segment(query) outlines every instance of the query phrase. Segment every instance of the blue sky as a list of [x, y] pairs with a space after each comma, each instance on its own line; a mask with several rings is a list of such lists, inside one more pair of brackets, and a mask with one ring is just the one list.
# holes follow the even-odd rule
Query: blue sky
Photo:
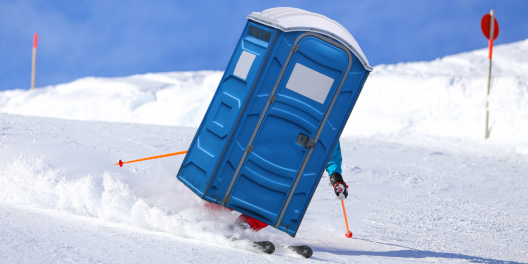
[[414, 61], [431, 60], [451, 54], [487, 47], [487, 42], [480, 30], [480, 18], [494, 8], [500, 27], [500, 34], [495, 43], [508, 43], [528, 38], [528, 0], [481, 1], [477, 0], [446, 0], [442, 1], [424, 0], [314, 1], [164, 1], [57, 0], [51, 1], [0, 0], [0, 90], [20, 88], [27, 89], [30, 85], [32, 44], [33, 34], [39, 32], [36, 87], [68, 82], [86, 76], [110, 77], [155, 72], [198, 70], [224, 70], [247, 19], [249, 13], [279, 6], [291, 6], [322, 14], [342, 24], [355, 37], [372, 65]]

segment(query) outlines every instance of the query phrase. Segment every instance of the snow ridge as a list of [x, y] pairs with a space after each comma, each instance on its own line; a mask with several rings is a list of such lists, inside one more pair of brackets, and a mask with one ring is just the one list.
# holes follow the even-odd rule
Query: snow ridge
[[[376, 66], [367, 82], [344, 132], [344, 136], [363, 135], [424, 135], [428, 136], [468, 138], [482, 140], [484, 133], [486, 80], [487, 68], [487, 48], [444, 57], [428, 62], [415, 62]], [[198, 127], [223, 73], [218, 71], [190, 72], [151, 73], [117, 78], [86, 77], [69, 83], [40, 88], [33, 91], [21, 90], [8, 90], [0, 93], [0, 112], [14, 114], [51, 117], [67, 119]], [[528, 143], [528, 64], [528, 40], [496, 46], [494, 51], [492, 88], [489, 100], [491, 134], [490, 139], [497, 142]]]

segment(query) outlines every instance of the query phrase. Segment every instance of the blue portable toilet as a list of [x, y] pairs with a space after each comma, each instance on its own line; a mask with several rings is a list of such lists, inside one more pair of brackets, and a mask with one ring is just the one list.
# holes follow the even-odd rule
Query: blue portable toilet
[[178, 173], [177, 178], [204, 200], [222, 205], [257, 219], [295, 237], [297, 231], [330, 157], [368, 76], [372, 69], [361, 49], [350, 33], [338, 23], [324, 16], [299, 9], [280, 7], [250, 14], [248, 20], [218, 87]]

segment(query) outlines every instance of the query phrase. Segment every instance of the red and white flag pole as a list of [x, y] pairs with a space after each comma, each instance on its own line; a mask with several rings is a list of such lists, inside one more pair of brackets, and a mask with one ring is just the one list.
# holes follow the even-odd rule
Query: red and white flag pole
[[488, 111], [489, 102], [488, 98], [490, 93], [491, 79], [492, 55], [493, 45], [493, 41], [497, 38], [499, 31], [498, 23], [494, 15], [494, 10], [491, 10], [489, 14], [484, 15], [481, 21], [481, 28], [485, 36], [489, 41], [489, 51], [488, 78], [487, 83], [486, 106], [486, 110], [485, 131], [485, 135], [484, 139], [486, 140], [489, 136], [489, 130], [488, 126], [489, 120], [489, 109]]
[[35, 86], [35, 80], [36, 62], [36, 55], [38, 38], [38, 34], [36, 32], [34, 35], [33, 47], [32, 66], [31, 86], [32, 91], [33, 90]]

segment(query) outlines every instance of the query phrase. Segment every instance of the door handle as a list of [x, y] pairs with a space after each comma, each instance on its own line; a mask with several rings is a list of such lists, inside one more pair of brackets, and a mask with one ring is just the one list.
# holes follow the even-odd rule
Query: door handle
[[308, 136], [301, 133], [300, 133], [297, 139], [296, 143], [303, 146], [307, 148], [314, 148], [315, 145], [315, 141], [311, 138]]

